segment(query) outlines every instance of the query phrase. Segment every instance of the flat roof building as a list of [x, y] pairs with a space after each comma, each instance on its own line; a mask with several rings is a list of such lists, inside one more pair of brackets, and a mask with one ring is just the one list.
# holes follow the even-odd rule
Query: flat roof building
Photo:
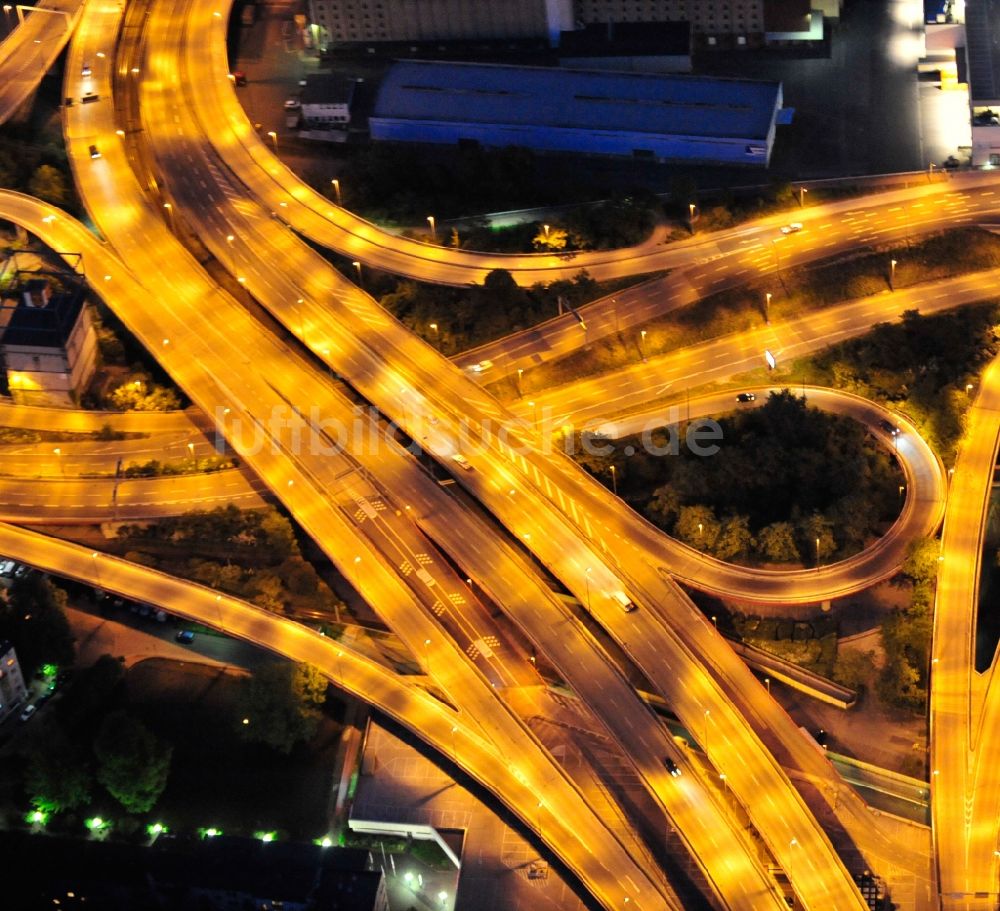
[[[96, 333], [85, 302], [83, 289], [76, 279], [63, 275], [25, 272], [16, 274], [16, 286], [0, 300], [0, 352], [5, 363], [8, 387], [15, 401], [28, 404], [71, 407], [94, 375], [97, 361]], [[61, 283], [65, 290], [54, 288]]]
[[380, 87], [370, 126], [372, 139], [388, 141], [525, 147], [540, 151], [626, 156], [652, 160], [679, 160], [705, 163], [763, 165], [769, 162], [775, 134], [776, 115], [783, 105], [781, 83], [672, 75], [420, 61], [395, 62]]
[[1000, 0], [967, 0], [965, 7], [967, 74], [971, 110], [972, 166], [1000, 167]]

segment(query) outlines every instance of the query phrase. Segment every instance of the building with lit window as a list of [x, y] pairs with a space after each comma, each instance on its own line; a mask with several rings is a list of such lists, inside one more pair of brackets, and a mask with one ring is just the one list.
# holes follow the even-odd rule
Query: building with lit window
[[626, 156], [648, 160], [673, 160], [712, 164], [768, 165], [773, 145], [777, 115], [783, 104], [781, 83], [674, 75], [423, 61], [395, 62], [382, 83], [369, 124], [373, 140], [493, 147], [520, 146], [539, 151]]
[[27, 696], [27, 690], [14, 648], [10, 642], [0, 640], [0, 722], [17, 709]]
[[480, 0], [308, 0], [313, 43], [322, 49], [335, 44], [534, 39], [547, 39], [555, 47], [562, 33], [594, 24], [689, 22], [699, 44], [709, 47], [752, 46], [765, 42], [815, 41], [823, 36], [823, 20], [839, 16], [840, 0], [506, 0], [497, 4]]

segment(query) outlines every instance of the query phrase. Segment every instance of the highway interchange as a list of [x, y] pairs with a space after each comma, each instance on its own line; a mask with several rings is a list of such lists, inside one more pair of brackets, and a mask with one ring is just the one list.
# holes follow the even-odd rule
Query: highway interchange
[[[750, 573], [692, 553], [640, 520], [562, 456], [548, 452], [522, 402], [509, 411], [478, 387], [470, 374], [414, 339], [286, 227], [382, 268], [437, 281], [467, 284], [501, 263], [523, 284], [588, 269], [599, 278], [673, 267], [698, 295], [772, 269], [773, 256], [801, 262], [872, 242], [985, 218], [997, 205], [989, 175], [973, 175], [808, 211], [809, 228], [774, 251], [775, 219], [639, 255], [497, 258], [400, 241], [328, 204], [283, 168], [246, 122], [226, 75], [224, 38], [227, 10], [212, 2], [155, 0], [145, 30], [126, 30], [116, 46], [120, 9], [85, 5], [68, 57], [66, 98], [97, 91], [100, 101], [64, 109], [67, 142], [81, 195], [107, 246], [59, 211], [4, 192], [0, 212], [58, 249], [84, 252], [91, 284], [227, 438], [232, 447], [419, 658], [426, 676], [420, 685], [360, 677], [348, 684], [340, 655], [295, 625], [128, 564], [6, 526], [0, 532], [0, 552], [189, 615], [321, 667], [331, 678], [377, 704], [458, 762], [522, 817], [605, 907], [682, 907], [658, 868], [649, 833], [657, 814], [681, 830], [717, 904], [731, 908], [781, 907], [777, 888], [755, 848], [720, 804], [716, 789], [646, 710], [587, 628], [597, 621], [684, 722], [750, 816], [768, 851], [791, 880], [800, 908], [864, 908], [853, 880], [815, 816], [825, 802], [877, 873], [881, 857], [918, 865], [902, 846], [889, 846], [860, 801], [842, 792], [836, 774], [675, 584], [674, 578], [723, 594], [772, 601], [815, 601], [855, 590], [895, 572], [908, 537], [933, 531], [944, 507], [944, 470], [909, 425], [899, 442], [909, 490], [901, 522], [878, 548], [820, 572]], [[997, 777], [987, 766], [940, 752], [972, 748], [937, 726], [969, 717], [953, 700], [972, 697], [968, 663], [970, 562], [979, 563], [967, 536], [982, 520], [997, 438], [988, 373], [976, 403], [986, 416], [957, 465], [975, 488], [948, 499], [938, 619], [952, 632], [936, 635], [932, 723], [938, 873], [946, 907], [996, 907]], [[537, 687], [537, 711], [545, 712], [545, 696], [515, 644], [470, 659], [469, 644], [496, 635], [485, 600], [499, 605], [581, 696], [638, 771], [655, 811], [641, 819], [608, 819], [609, 807], [594, 807], [518, 718], [507, 690]], [[832, 308], [791, 327], [777, 324], [717, 344], [713, 357], [695, 348], [672, 356], [678, 390], [704, 364], [714, 365], [697, 382], [732, 375], [769, 345], [783, 354], [863, 330], [872, 314]], [[557, 423], [602, 420], [662, 397], [673, 381], [648, 365], [550, 394]], [[383, 418], [368, 419], [362, 432], [378, 445], [320, 457], [297, 444], [327, 419], [350, 427], [360, 395], [451, 470], [465, 494], [444, 492], [428, 468], [396, 445]], [[257, 322], [201, 268], [175, 238], [195, 232], [222, 266], [288, 330], [280, 336]], [[579, 328], [564, 322], [512, 341], [504, 371], [580, 341]], [[60, 452], [45, 470], [55, 499], [79, 500], [70, 464]], [[606, 302], [586, 317], [596, 333], [621, 327], [619, 308]], [[910, 290], [855, 306], [896, 316]], [[574, 614], [552, 591], [552, 578], [566, 586], [589, 617]], [[675, 296], [650, 294], [651, 310], [629, 306], [629, 320], [661, 311]], [[984, 276], [968, 276], [963, 300], [988, 296]], [[869, 403], [853, 402], [845, 410], [870, 423], [878, 413]], [[625, 590], [641, 609], [625, 614], [610, 595]], [[664, 771], [663, 755], [675, 757], [687, 773], [678, 781]], [[820, 785], [801, 795], [786, 768]], [[974, 792], [977, 801], [961, 826], [951, 818]], [[993, 742], [996, 712], [985, 711], [984, 744]], [[110, 505], [109, 491], [95, 491], [94, 513]], [[186, 429], [174, 424], [174, 447], [187, 446]], [[471, 471], [459, 468], [451, 456], [468, 451]], [[957, 303], [951, 284], [935, 299]], [[84, 459], [106, 463], [112, 448]], [[142, 137], [121, 128], [139, 119]], [[435, 689], [446, 703], [419, 696]], [[694, 401], [710, 413], [721, 403]], [[956, 525], [967, 537], [952, 545]]]

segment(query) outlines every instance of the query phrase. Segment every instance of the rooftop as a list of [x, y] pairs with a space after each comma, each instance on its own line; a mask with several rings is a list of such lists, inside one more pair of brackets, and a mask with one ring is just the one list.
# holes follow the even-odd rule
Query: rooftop
[[394, 63], [380, 87], [373, 117], [400, 120], [547, 126], [596, 131], [621, 131], [674, 135], [766, 138], [780, 90], [780, 83], [704, 77], [430, 61], [401, 61]]
[[22, 282], [0, 299], [0, 345], [42, 347], [61, 349], [68, 340], [84, 303], [83, 289], [77, 287], [69, 291], [53, 291], [46, 306], [28, 306], [22, 296], [29, 291], [40, 292], [48, 283], [46, 279], [35, 278]]
[[355, 85], [354, 81], [343, 76], [332, 74], [307, 75], [306, 84], [301, 93], [301, 103], [306, 104], [350, 104], [353, 96]]
[[970, 97], [973, 102], [1000, 102], [1000, 0], [968, 0], [965, 10], [965, 16], [969, 69], [968, 73]]
[[691, 27], [689, 22], [611, 22], [607, 23], [592, 23], [579, 30], [561, 32], [558, 52], [561, 57], [572, 56], [651, 56], [688, 55], [691, 51]]

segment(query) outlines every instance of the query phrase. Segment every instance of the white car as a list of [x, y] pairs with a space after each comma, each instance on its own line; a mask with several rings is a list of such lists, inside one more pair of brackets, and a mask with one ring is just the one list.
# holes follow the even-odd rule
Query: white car
[[475, 373], [481, 373], [491, 369], [494, 363], [490, 360], [487, 359], [472, 365], [469, 369]]
[[284, 103], [284, 108], [287, 110], [295, 110], [299, 109], [301, 105], [299, 100], [292, 98], [288, 98]]
[[21, 722], [28, 722], [37, 710], [37, 706], [34, 704], [28, 704], [19, 716]]
[[795, 222], [781, 227], [780, 229], [781, 233], [787, 235], [801, 231], [803, 227], [802, 223]]

